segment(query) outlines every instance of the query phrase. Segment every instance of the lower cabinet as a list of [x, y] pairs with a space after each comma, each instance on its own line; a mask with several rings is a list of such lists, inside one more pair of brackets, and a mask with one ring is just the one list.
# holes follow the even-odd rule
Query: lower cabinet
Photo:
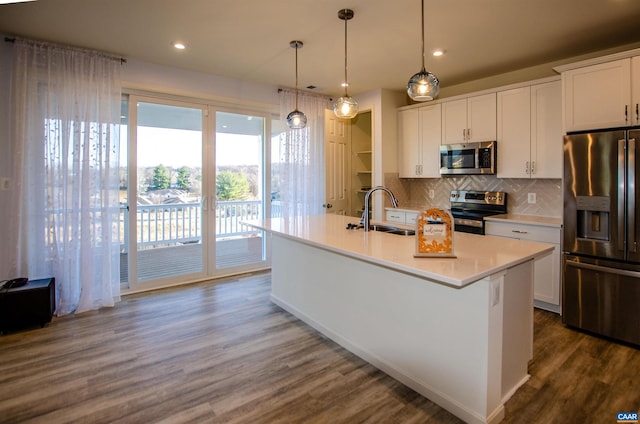
[[534, 306], [557, 313], [561, 313], [560, 300], [561, 243], [562, 231], [561, 227], [517, 223], [487, 220], [485, 227], [485, 234], [495, 236], [552, 244], [555, 248], [551, 254], [535, 261], [534, 270]]
[[415, 225], [418, 213], [417, 211], [403, 210], [393, 209], [389, 208], [385, 210], [385, 219], [386, 221], [398, 223], [410, 225]]

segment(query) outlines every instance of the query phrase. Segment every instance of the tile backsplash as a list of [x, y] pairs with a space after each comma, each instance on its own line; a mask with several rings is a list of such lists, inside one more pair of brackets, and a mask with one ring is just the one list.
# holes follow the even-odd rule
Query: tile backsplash
[[[397, 173], [388, 173], [384, 175], [385, 184], [397, 197], [401, 208], [422, 209], [429, 207], [449, 208], [449, 194], [453, 189], [466, 190], [502, 191], [507, 193], [507, 205], [508, 213], [553, 217], [562, 217], [562, 179], [505, 179], [485, 175], [436, 178], [432, 179], [399, 179]], [[528, 193], [536, 193], [536, 204], [528, 204]]]

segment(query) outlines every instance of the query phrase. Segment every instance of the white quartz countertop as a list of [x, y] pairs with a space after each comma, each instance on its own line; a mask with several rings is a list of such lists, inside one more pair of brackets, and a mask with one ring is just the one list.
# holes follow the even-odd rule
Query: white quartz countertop
[[495, 215], [484, 217], [485, 221], [508, 222], [522, 224], [545, 226], [557, 228], [562, 228], [562, 219], [558, 217], [547, 217], [530, 215], [512, 214], [501, 214], [499, 215]]
[[488, 276], [535, 258], [544, 256], [553, 250], [553, 245], [497, 237], [454, 232], [454, 253], [457, 258], [414, 258], [416, 236], [403, 236], [372, 231], [346, 230], [347, 223], [358, 223], [358, 218], [327, 214], [286, 218], [277, 218], [261, 221], [246, 222], [246, 224], [307, 244], [351, 257], [455, 287], [462, 287]]

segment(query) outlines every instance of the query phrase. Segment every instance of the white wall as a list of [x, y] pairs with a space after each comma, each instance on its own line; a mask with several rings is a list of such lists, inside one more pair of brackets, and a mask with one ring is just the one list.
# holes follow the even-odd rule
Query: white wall
[[[7, 42], [0, 42], [0, 100], [0, 139], [0, 178], [10, 178], [13, 172], [13, 154], [10, 148], [10, 122], [11, 117], [10, 102], [10, 79], [12, 44]], [[0, 190], [0, 254], [7, 258], [7, 253], [9, 246], [3, 242], [7, 237], [7, 230], [8, 214], [12, 209], [1, 205], [8, 205], [10, 201], [11, 191], [4, 191]], [[17, 277], [8, 275], [8, 270], [3, 269], [2, 263], [0, 263], [0, 280]], [[10, 247], [15, 249], [15, 246]]]
[[227, 103], [232, 106], [243, 106], [247, 108], [274, 111], [278, 111], [279, 99], [276, 86], [255, 83], [213, 75], [143, 62], [131, 58], [123, 65], [122, 74], [123, 86], [125, 90], [132, 90], [163, 93], [220, 103]]

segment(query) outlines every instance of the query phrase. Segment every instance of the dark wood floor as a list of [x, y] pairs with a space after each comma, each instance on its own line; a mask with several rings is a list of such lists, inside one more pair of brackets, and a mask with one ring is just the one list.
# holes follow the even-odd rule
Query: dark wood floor
[[[215, 283], [206, 283], [128, 296], [114, 308], [54, 319], [47, 327], [0, 336], [0, 422], [6, 423], [302, 423], [456, 423], [460, 420], [315, 332], [311, 328], [269, 302], [270, 276], [269, 272]], [[507, 402], [505, 423], [614, 423], [618, 411], [640, 410], [640, 350], [593, 337], [563, 327], [557, 314], [535, 311], [535, 356], [530, 368], [532, 378]]]

